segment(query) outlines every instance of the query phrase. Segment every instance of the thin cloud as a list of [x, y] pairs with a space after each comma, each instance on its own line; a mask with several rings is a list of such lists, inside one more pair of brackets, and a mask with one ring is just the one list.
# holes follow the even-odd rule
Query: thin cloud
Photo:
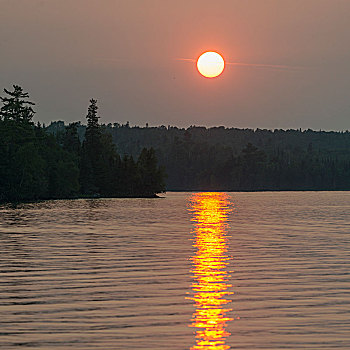
[[175, 60], [183, 61], [192, 62], [196, 62], [196, 60], [195, 59], [181, 58], [176, 58]]
[[[302, 70], [307, 68], [305, 67], [300, 66], [282, 65], [253, 63], [232, 62], [225, 62], [226, 65], [231, 65], [244, 67], [261, 68], [269, 69], [288, 70]], [[195, 63], [196, 61], [195, 59], [185, 58], [176, 58], [176, 60], [180, 61], [191, 62]]]
[[249, 63], [231, 62], [226, 62], [227, 65], [231, 65], [247, 67], [264, 68], [274, 69], [287, 70], [300, 70], [305, 69], [305, 67], [297, 66], [284, 65], [264, 64]]

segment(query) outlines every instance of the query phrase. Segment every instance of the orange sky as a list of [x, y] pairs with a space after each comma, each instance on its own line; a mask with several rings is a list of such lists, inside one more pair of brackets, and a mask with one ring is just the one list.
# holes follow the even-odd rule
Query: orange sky
[[[349, 128], [350, 103], [350, 52], [348, 43], [350, 32], [350, 0], [216, 0], [177, 0], [73, 0], [0, 0], [0, 88], [9, 87], [14, 83], [22, 85], [38, 103], [36, 120], [47, 122], [53, 120], [84, 121], [89, 98], [93, 97], [99, 100], [102, 122], [124, 122], [128, 120], [132, 124], [169, 125], [224, 125], [229, 127], [276, 128], [304, 128], [344, 130]], [[252, 67], [228, 66], [221, 78], [207, 80], [199, 75], [194, 64], [175, 58], [195, 58], [205, 50], [216, 50], [222, 53], [228, 61], [235, 62], [303, 66], [301, 70], [282, 70]]]

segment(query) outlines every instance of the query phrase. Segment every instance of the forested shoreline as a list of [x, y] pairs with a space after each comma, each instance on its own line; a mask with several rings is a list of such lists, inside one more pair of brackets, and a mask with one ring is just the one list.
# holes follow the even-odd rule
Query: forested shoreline
[[289, 130], [245, 129], [218, 127], [209, 128], [194, 126], [185, 129], [172, 126], [142, 127], [116, 123], [104, 125], [99, 123], [97, 100], [91, 99], [86, 118], [87, 126], [78, 121], [67, 125], [62, 121], [53, 122], [48, 126], [33, 123], [34, 103], [29, 100], [29, 96], [20, 86], [14, 86], [13, 91], [5, 90], [5, 96], [0, 98], [0, 202], [70, 198], [119, 197], [152, 197], [166, 190], [179, 191], [259, 191], [350, 190], [350, 132], [331, 132], [307, 130]]
[[[218, 127], [209, 128], [194, 126], [185, 129], [171, 126], [148, 127], [130, 126], [129, 123], [123, 124], [115, 123], [104, 126], [121, 154], [137, 155], [143, 147], [154, 148], [160, 165], [164, 167], [167, 174], [167, 190], [180, 191], [261, 191], [350, 190], [350, 131], [345, 132], [302, 130], [289, 130], [245, 129]], [[66, 127], [61, 120], [47, 127], [47, 131], [56, 135], [63, 134]], [[79, 123], [76, 125], [80, 139], [84, 138], [86, 127]]]
[[156, 193], [165, 192], [164, 172], [158, 165], [153, 148], [142, 149], [136, 159], [132, 156], [121, 157], [117, 152], [111, 136], [104, 127], [99, 124], [97, 101], [92, 98], [88, 109], [86, 130], [84, 140], [79, 140], [76, 125], [72, 124], [65, 128], [65, 132], [58, 138], [48, 132], [40, 123], [34, 124], [32, 120], [35, 113], [33, 109], [34, 103], [29, 100], [29, 96], [20, 86], [14, 86], [13, 91], [5, 90], [5, 96], [0, 98], [1, 105], [0, 112], [0, 202], [13, 202], [46, 199], [86, 198], [107, 197], [156, 197]]

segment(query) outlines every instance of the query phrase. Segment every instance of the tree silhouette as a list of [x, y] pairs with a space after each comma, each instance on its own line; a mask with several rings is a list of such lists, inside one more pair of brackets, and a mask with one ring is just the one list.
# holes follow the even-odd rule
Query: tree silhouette
[[46, 133], [39, 123], [35, 126], [32, 120], [34, 112], [31, 106], [35, 104], [27, 100], [29, 96], [21, 87], [15, 85], [13, 93], [5, 89], [6, 97], [0, 97], [1, 104], [0, 109], [1, 116], [0, 121], [0, 201], [15, 201], [54, 198], [64, 198], [76, 195], [79, 189], [78, 178], [78, 169], [71, 154], [62, 149], [53, 136]]
[[153, 148], [149, 149], [144, 148], [141, 153], [138, 159], [137, 165], [140, 173], [141, 181], [141, 187], [143, 192], [146, 196], [150, 196], [155, 193], [164, 192], [165, 190], [165, 185], [163, 181], [164, 177], [162, 168], [159, 168], [157, 162], [154, 149]]
[[0, 97], [0, 101], [4, 104], [3, 105], [0, 110], [0, 118], [4, 120], [10, 120], [18, 122], [31, 122], [33, 117], [35, 113], [31, 106], [36, 104], [26, 99], [29, 98], [29, 94], [23, 91], [21, 87], [17, 85], [13, 85], [13, 91], [11, 91], [4, 89], [5, 93], [9, 96]]
[[97, 100], [91, 98], [86, 118], [87, 122], [85, 137], [82, 148], [82, 157], [80, 177], [83, 192], [87, 194], [95, 194], [99, 193], [98, 178], [98, 172], [101, 171], [99, 162], [101, 151], [101, 133], [100, 126], [98, 123], [99, 118], [97, 114], [98, 108], [97, 104]]
[[[31, 107], [35, 104], [28, 100], [29, 96], [20, 86], [14, 85], [14, 91], [5, 90], [5, 96], [0, 98], [0, 202], [43, 199], [70, 198], [80, 196], [89, 197], [93, 196], [116, 197], [151, 197], [164, 190], [163, 175], [157, 164], [153, 150], [146, 150], [136, 164], [132, 156], [125, 156], [123, 161], [117, 152], [111, 133], [111, 125], [106, 126], [99, 124], [97, 100], [91, 98], [86, 117], [87, 123], [84, 141], [82, 145], [80, 141], [84, 136], [80, 131], [81, 127], [80, 123], [73, 123], [65, 127], [64, 122], [56, 122], [57, 130], [53, 133], [49, 133], [38, 122], [36, 126], [32, 121], [35, 112]], [[128, 122], [125, 130], [130, 130]]]

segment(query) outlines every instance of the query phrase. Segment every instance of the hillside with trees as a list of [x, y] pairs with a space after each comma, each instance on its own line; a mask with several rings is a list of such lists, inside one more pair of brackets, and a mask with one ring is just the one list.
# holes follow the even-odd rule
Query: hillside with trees
[[5, 96], [0, 98], [0, 202], [9, 202], [31, 200], [87, 197], [152, 197], [165, 190], [163, 169], [158, 166], [154, 149], [142, 149], [136, 161], [132, 155], [121, 158], [117, 152], [110, 133], [98, 123], [97, 100], [91, 100], [87, 116], [87, 126], [83, 143], [79, 138], [76, 123], [69, 125], [59, 137], [49, 133], [39, 122], [36, 126], [32, 120], [35, 113], [33, 108], [34, 103], [29, 100], [29, 96], [21, 87], [14, 85], [12, 91], [5, 89]]
[[[194, 190], [250, 191], [263, 190], [350, 190], [350, 135], [349, 131], [341, 132], [331, 132], [307, 130], [289, 130], [243, 129], [219, 127], [208, 128], [193, 126], [186, 129], [169, 126], [149, 127], [132, 127], [127, 123], [123, 125], [117, 123], [103, 126], [110, 135], [119, 153], [134, 157], [145, 147], [154, 149], [160, 164], [165, 168], [167, 175], [167, 190], [177, 190], [181, 191]], [[54, 122], [47, 128], [48, 132], [59, 134], [65, 131], [64, 122]], [[78, 124], [78, 134], [83, 140], [85, 132], [85, 125]]]

